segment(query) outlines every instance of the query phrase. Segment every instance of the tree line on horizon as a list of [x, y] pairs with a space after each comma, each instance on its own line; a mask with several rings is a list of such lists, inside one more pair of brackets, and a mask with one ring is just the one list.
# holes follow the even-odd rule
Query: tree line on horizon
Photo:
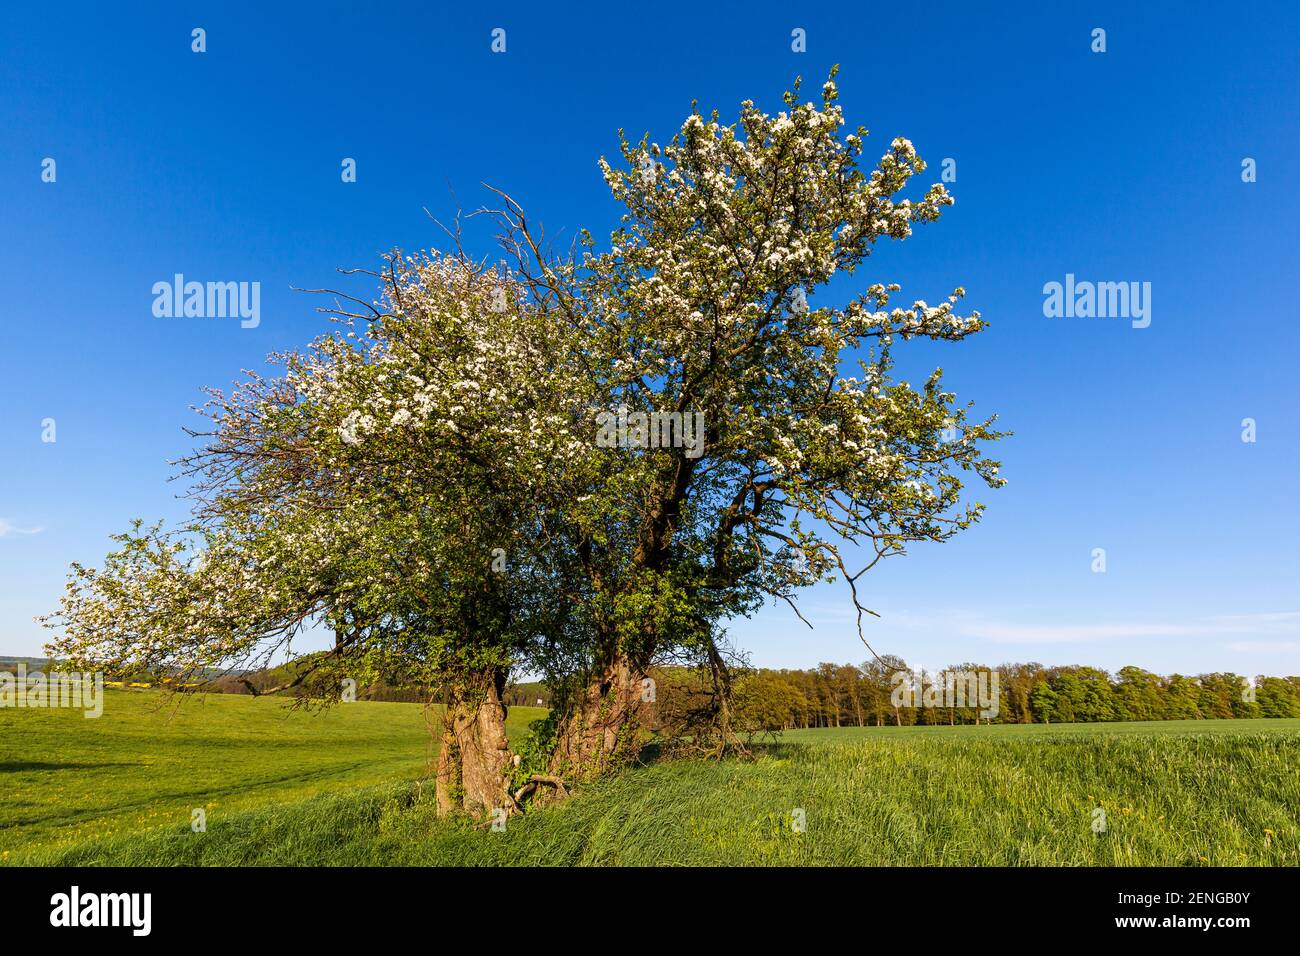
[[[825, 663], [806, 669], [735, 667], [732, 705], [737, 728], [755, 731], [878, 726], [951, 725], [981, 723], [1055, 723], [1208, 719], [1300, 718], [1300, 676], [1244, 676], [1229, 672], [1160, 675], [1131, 665], [1114, 672], [1084, 665], [1047, 666], [1037, 662], [1004, 663], [993, 668], [969, 663], [936, 671], [912, 670], [900, 658], [890, 656], [860, 665]], [[977, 718], [978, 707], [895, 707], [892, 699], [899, 671], [912, 683], [941, 683], [950, 672], [989, 672], [998, 675], [997, 715]], [[655, 725], [662, 731], [684, 728], [694, 707], [714, 705], [712, 684], [700, 669], [680, 666], [652, 667], [647, 673], [654, 682]], [[358, 691], [358, 699], [421, 702], [438, 698], [429, 688], [404, 686], [397, 680], [382, 679]], [[553, 694], [544, 681], [510, 683], [501, 696], [507, 706], [551, 707]], [[232, 693], [248, 693], [238, 681], [225, 679], [212, 688]], [[270, 685], [284, 680], [284, 673], [269, 672], [256, 678]]]
[[[1300, 717], [1300, 676], [1256, 676], [1253, 681], [1231, 672], [1163, 676], [1129, 665], [1112, 674], [1100, 668], [1079, 665], [1045, 666], [1039, 663], [1006, 663], [990, 668], [968, 663], [934, 672], [916, 671], [922, 683], [942, 682], [948, 672], [992, 672], [998, 676], [997, 715], [980, 718], [977, 707], [895, 707], [892, 698], [898, 671], [913, 674], [900, 659], [888, 658], [860, 665], [823, 663], [812, 669], [752, 669], [737, 678], [735, 707], [742, 724], [765, 731], [837, 727], [943, 725], [983, 723], [1040, 723], [1273, 718]], [[687, 677], [659, 671], [657, 693], [662, 709], [672, 710], [674, 696], [690, 693]]]
[[[1257, 675], [1252, 679], [1230, 672], [1160, 675], [1131, 665], [1114, 672], [1084, 665], [1045, 666], [1037, 662], [1002, 664], [992, 668], [974, 664], [955, 665], [938, 671], [911, 670], [900, 658], [889, 656], [863, 665], [824, 663], [810, 669], [735, 667], [732, 704], [739, 729], [771, 731], [844, 727], [953, 725], [979, 723], [1052, 723], [1223, 719], [1300, 718], [1300, 676]], [[996, 672], [998, 679], [997, 715], [977, 718], [978, 707], [895, 706], [892, 699], [899, 671], [907, 675], [908, 683], [941, 684], [950, 672]], [[714, 688], [697, 667], [651, 667], [647, 673], [654, 682], [657, 724], [662, 730], [683, 722], [693, 699], [713, 698]], [[244, 674], [226, 674], [192, 688], [203, 693], [258, 695], [291, 679], [300, 662]], [[357, 691], [357, 700], [445, 704], [439, 687], [405, 682], [399, 673], [381, 675]], [[555, 697], [544, 680], [512, 682], [500, 694], [503, 705], [550, 708]], [[0, 658], [0, 670], [14, 672], [19, 659], [48, 673], [60, 668], [51, 658]], [[113, 678], [164, 686], [169, 682], [153, 673], [112, 674]], [[296, 687], [280, 693], [296, 695]]]

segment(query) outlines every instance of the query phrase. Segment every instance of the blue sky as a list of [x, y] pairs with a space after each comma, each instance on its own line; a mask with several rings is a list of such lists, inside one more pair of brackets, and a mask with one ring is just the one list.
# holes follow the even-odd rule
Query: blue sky
[[[1002, 453], [1009, 487], [989, 496], [986, 520], [962, 538], [882, 565], [866, 579], [872, 645], [920, 665], [1021, 660], [1188, 672], [1300, 673], [1300, 567], [1295, 374], [1300, 335], [1295, 293], [1300, 14], [1293, 3], [1133, 9], [1134, 4], [988, 5], [738, 5], [549, 7], [320, 4], [310, 20], [255, 4], [150, 4], [123, 10], [71, 3], [57, 9], [9, 4], [0, 15], [0, 272], [8, 313], [0, 381], [0, 653], [37, 654], [45, 637], [31, 617], [55, 607], [69, 561], [96, 562], [131, 517], [181, 517], [167, 461], [183, 452], [201, 385], [224, 386], [271, 351], [302, 345], [324, 327], [300, 287], [339, 286], [334, 267], [372, 266], [383, 249], [436, 246], [443, 238], [423, 210], [443, 218], [488, 201], [480, 180], [508, 190], [554, 233], [607, 233], [617, 219], [595, 161], [617, 152], [617, 128], [667, 141], [696, 100], [729, 118], [746, 97], [773, 111], [796, 73], [815, 90], [835, 62], [848, 124], [868, 126], [871, 157], [899, 135], [912, 139], [937, 179], [943, 158], [956, 159], [955, 207], [905, 243], [881, 246], [860, 279], [902, 282], [905, 294], [935, 301], [960, 283], [993, 326], [972, 341], [919, 354], [914, 374], [941, 363], [952, 388], [1016, 432]], [[732, 637], [759, 665], [790, 666], [864, 659], [841, 586], [825, 586], [805, 597], [810, 632], [782, 606], [733, 625]], [[151, 286], [180, 272], [193, 279], [261, 282], [261, 325], [243, 330], [236, 319], [155, 319]], [[1152, 325], [1135, 330], [1125, 318], [1045, 318], [1043, 286], [1070, 273], [1082, 280], [1151, 282]], [[207, 30], [207, 53], [191, 53], [192, 28]], [[342, 158], [357, 159], [357, 183], [341, 182]], [[807, 53], [791, 52], [792, 29], [807, 30]], [[41, 442], [44, 418], [57, 420], [57, 442]], [[1090, 52], [1095, 27], [1106, 29], [1106, 53]], [[1245, 417], [1257, 420], [1257, 442], [1240, 440]], [[44, 158], [56, 159], [57, 182], [41, 182]], [[506, 53], [490, 52], [495, 27], [506, 30]], [[1256, 160], [1258, 181], [1242, 182], [1243, 158]], [[1090, 570], [1097, 547], [1106, 548], [1106, 574]], [[487, 254], [489, 237], [472, 233], [471, 245]]]

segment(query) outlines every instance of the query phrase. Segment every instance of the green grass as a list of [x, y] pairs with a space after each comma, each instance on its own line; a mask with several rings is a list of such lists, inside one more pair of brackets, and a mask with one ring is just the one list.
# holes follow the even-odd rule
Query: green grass
[[[345, 789], [412, 780], [424, 774], [437, 750], [421, 705], [363, 701], [310, 713], [289, 708], [284, 700], [233, 695], [209, 695], [179, 698], [155, 692], [106, 690], [103, 716], [87, 720], [78, 709], [0, 709], [0, 854], [36, 847], [70, 845], [115, 834], [139, 834], [189, 823], [193, 809], [203, 807], [211, 819], [248, 809]], [[517, 734], [546, 712], [539, 708], [513, 708], [508, 730]]]
[[779, 737], [783, 742], [832, 743], [859, 742], [879, 735], [888, 739], [935, 739], [954, 735], [967, 739], [1010, 739], [1021, 740], [1039, 737], [1114, 735], [1141, 735], [1232, 734], [1274, 732], [1300, 732], [1300, 720], [1272, 719], [1239, 719], [1235, 720], [1186, 720], [1092, 723], [1044, 724], [998, 724], [975, 727], [953, 727], [944, 725], [899, 727], [847, 727], [786, 731]]
[[[129, 706], [114, 699], [94, 730], [69, 725], [71, 715], [39, 714], [49, 724], [25, 723], [34, 713], [0, 712], [0, 846], [12, 853], [4, 862], [75, 865], [821, 865], [1300, 865], [1300, 720], [1216, 721], [1088, 725], [838, 729], [787, 733], [748, 760], [658, 762], [587, 787], [569, 801], [511, 819], [503, 834], [434, 818], [431, 788], [412, 781], [426, 768], [431, 750], [420, 707], [359, 702], [320, 715], [285, 712], [276, 701], [213, 697], [168, 721], [153, 695], [131, 695]], [[189, 808], [210, 804], [207, 833], [190, 832]], [[9, 769], [21, 761], [66, 764], [65, 769]], [[537, 714], [511, 710], [512, 733]], [[1096, 807], [1106, 810], [1106, 833], [1092, 832]], [[794, 809], [804, 810], [806, 832], [792, 832]], [[15, 801], [15, 775], [28, 784]]]

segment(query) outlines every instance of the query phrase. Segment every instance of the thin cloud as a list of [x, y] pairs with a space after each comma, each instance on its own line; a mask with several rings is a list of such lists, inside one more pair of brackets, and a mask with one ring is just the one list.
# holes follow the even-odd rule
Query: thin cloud
[[1198, 628], [1179, 625], [1123, 623], [1098, 625], [1016, 625], [992, 624], [973, 627], [967, 632], [967, 636], [976, 637], [996, 643], [1028, 644], [1085, 643], [1135, 637], [1192, 636], [1202, 632]]
[[1194, 621], [1173, 623], [1113, 623], [1094, 625], [1048, 625], [1026, 626], [989, 625], [975, 628], [970, 634], [998, 643], [1080, 643], [1131, 638], [1158, 637], [1207, 637], [1237, 635], [1289, 634], [1300, 632], [1300, 612], [1272, 612], [1255, 614], [1214, 616]]
[[[1001, 644], [1070, 644], [1146, 638], [1253, 637], [1300, 635], [1300, 612], [1294, 611], [1212, 616], [1183, 622], [1111, 622], [1092, 624], [1080, 624], [1068, 622], [1023, 624], [995, 620], [967, 611], [957, 611], [931, 615], [890, 614], [885, 616], [885, 624], [911, 629], [924, 629]], [[1271, 643], [1275, 647], [1300, 646], [1300, 642], [1282, 640]], [[1251, 643], [1260, 648], [1267, 646], [1268, 641], [1236, 642], [1240, 645]]]
[[22, 536], [39, 534], [44, 530], [43, 527], [27, 528], [21, 528], [16, 526], [6, 519], [0, 517], [0, 538], [6, 538], [16, 536]]
[[1253, 627], [1260, 624], [1279, 623], [1300, 622], [1300, 611], [1296, 612], [1279, 612], [1248, 615], [1235, 615], [1217, 616], [1214, 620], [1230, 622], [1250, 623]]
[[[1034, 645], [1080, 644], [1149, 638], [1203, 638], [1224, 637], [1253, 638], [1258, 640], [1240, 640], [1224, 646], [1231, 650], [1300, 650], [1300, 611], [1283, 611], [1246, 614], [1213, 615], [1187, 621], [1164, 622], [1128, 621], [1082, 624], [1064, 621], [1024, 623], [995, 619], [975, 610], [951, 608], [917, 614], [903, 610], [882, 612], [882, 618], [868, 618], [867, 627], [873, 629], [898, 629], [980, 640], [995, 644]], [[805, 610], [805, 616], [815, 626], [841, 627], [852, 624], [857, 616], [847, 600], [843, 605], [816, 603]]]

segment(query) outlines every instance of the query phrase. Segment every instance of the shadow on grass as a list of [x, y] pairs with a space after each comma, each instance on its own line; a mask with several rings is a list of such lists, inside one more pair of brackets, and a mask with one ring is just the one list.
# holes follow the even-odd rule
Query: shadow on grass
[[138, 766], [131, 762], [76, 763], [68, 762], [63, 763], [28, 761], [12, 761], [10, 762], [0, 762], [0, 773], [14, 773], [30, 771], [84, 770], [131, 766]]
[[[804, 741], [782, 741], [770, 732], [744, 742], [744, 748], [729, 748], [720, 759], [725, 761], [750, 760], [760, 757], [779, 759], [788, 758], [799, 752], [806, 751], [810, 745]], [[645, 745], [640, 752], [636, 765], [645, 766], [685, 760], [711, 760], [716, 758], [698, 751], [693, 751], [687, 746], [681, 746], [688, 740], [656, 739]]]

